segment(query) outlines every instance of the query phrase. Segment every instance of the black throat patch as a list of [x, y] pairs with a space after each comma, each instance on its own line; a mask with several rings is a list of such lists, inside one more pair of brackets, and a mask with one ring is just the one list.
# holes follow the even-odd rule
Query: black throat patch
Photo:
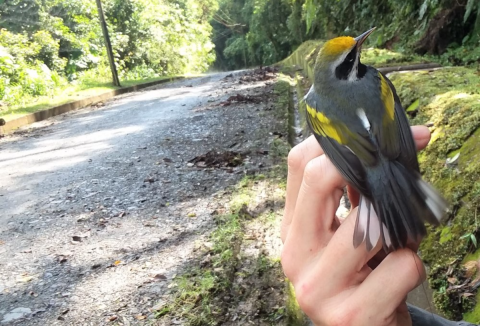
[[[349, 53], [345, 58], [343, 62], [335, 69], [335, 75], [337, 79], [343, 80], [347, 80], [355, 64], [355, 62], [357, 54], [357, 47], [355, 46]], [[357, 78], [360, 79], [365, 75], [366, 71], [366, 66], [359, 62], [358, 65]]]

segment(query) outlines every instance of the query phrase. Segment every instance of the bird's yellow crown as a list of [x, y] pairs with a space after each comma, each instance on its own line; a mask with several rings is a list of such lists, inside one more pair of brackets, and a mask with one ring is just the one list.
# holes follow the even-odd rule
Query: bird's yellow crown
[[343, 37], [338, 37], [330, 40], [325, 43], [322, 50], [323, 54], [329, 56], [333, 56], [335, 57], [353, 48], [353, 47], [356, 43], [355, 39], [351, 37], [345, 36], [341, 36]]

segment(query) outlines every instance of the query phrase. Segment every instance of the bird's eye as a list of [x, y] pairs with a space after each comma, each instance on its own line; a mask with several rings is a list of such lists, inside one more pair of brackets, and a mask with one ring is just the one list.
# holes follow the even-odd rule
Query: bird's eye
[[348, 62], [353, 62], [354, 60], [354, 56], [352, 52], [351, 52], [347, 55], [346, 60]]

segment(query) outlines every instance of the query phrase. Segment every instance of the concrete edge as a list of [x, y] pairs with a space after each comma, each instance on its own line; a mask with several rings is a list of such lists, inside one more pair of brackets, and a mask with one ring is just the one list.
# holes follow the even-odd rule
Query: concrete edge
[[23, 126], [36, 122], [42, 121], [52, 117], [89, 106], [96, 103], [105, 101], [114, 98], [114, 97], [122, 94], [134, 92], [142, 89], [161, 84], [186, 78], [182, 76], [180, 77], [174, 77], [145, 83], [121, 88], [105, 92], [101, 94], [87, 98], [82, 99], [46, 109], [25, 115], [10, 121], [6, 121], [5, 125], [0, 126], [0, 135], [10, 133]]

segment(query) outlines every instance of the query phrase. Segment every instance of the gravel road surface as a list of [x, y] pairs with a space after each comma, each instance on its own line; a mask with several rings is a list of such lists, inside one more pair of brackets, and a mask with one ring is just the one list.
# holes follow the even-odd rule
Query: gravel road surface
[[[269, 124], [268, 114], [260, 114], [270, 109], [268, 100], [254, 101], [263, 97], [269, 81], [241, 81], [246, 72], [222, 73], [167, 84], [119, 97], [114, 100], [34, 124], [0, 140], [0, 319], [2, 324], [37, 325], [98, 325], [111, 322], [134, 324], [152, 317], [150, 310], [158, 298], [167, 295], [169, 282], [191, 260], [195, 241], [201, 241], [212, 225], [211, 213], [222, 203], [222, 190], [238, 181], [250, 170], [261, 170], [268, 145], [273, 136], [264, 132]], [[200, 168], [189, 161], [210, 151], [238, 151], [246, 154], [242, 165], [220, 164], [213, 168]], [[253, 97], [238, 98], [239, 92]]]

